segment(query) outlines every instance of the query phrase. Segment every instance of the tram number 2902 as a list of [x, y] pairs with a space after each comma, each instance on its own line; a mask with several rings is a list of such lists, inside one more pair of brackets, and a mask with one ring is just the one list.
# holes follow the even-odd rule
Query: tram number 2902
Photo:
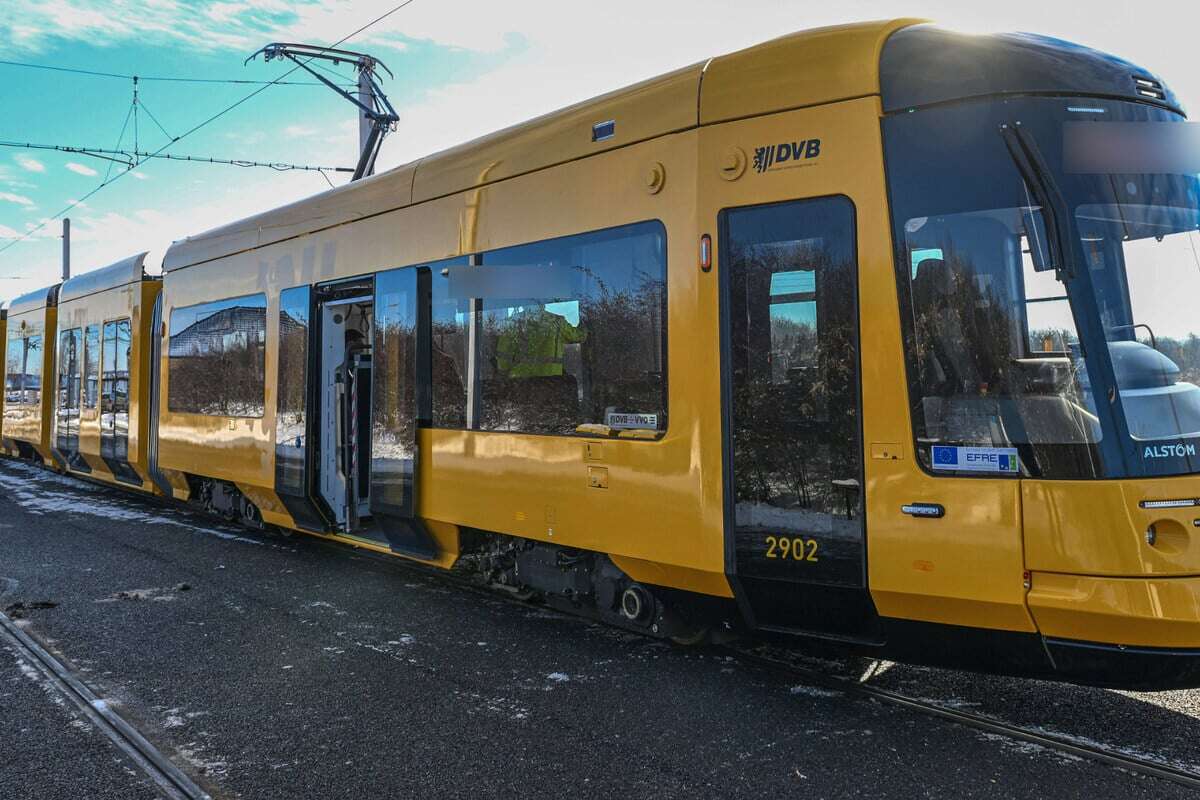
[[767, 536], [765, 542], [767, 547], [765, 557], [769, 559], [788, 559], [805, 562], [815, 562], [819, 560], [817, 554], [819, 546], [817, 540], [799, 537]]

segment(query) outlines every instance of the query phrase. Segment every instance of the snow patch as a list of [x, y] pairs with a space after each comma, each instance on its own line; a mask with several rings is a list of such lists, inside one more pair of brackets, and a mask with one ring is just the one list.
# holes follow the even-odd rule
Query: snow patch
[[202, 745], [194, 741], [176, 748], [177, 754], [190, 765], [206, 775], [223, 776], [228, 772], [228, 762], [219, 757], [211, 758], [204, 757]]
[[[174, 517], [142, 510], [126, 504], [116, 497], [105, 497], [100, 489], [79, 481], [46, 473], [13, 462], [12, 466], [34, 478], [37, 484], [36, 491], [32, 490], [30, 481], [25, 477], [0, 474], [0, 488], [6, 489], [25, 511], [37, 515], [72, 513], [121, 521], [170, 526], [227, 540], [259, 545], [264, 542], [227, 532], [190, 525]], [[70, 488], [70, 493], [48, 490], [47, 485], [62, 485]], [[86, 499], [79, 498], [79, 494], [88, 494]]]
[[789, 692], [793, 695], [803, 695], [811, 697], [825, 698], [838, 697], [842, 696], [842, 692], [839, 691], [801, 684], [790, 687]]

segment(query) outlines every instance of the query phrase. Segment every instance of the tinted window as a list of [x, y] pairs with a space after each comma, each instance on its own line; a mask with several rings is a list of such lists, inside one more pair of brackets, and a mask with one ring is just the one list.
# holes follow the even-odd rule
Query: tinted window
[[862, 562], [856, 282], [853, 206], [841, 197], [732, 210], [725, 213], [723, 265], [727, 273], [726, 311], [730, 365], [733, 487], [739, 555], [745, 549], [747, 560], [771, 545], [768, 535], [787, 553], [768, 552], [766, 561], [754, 560], [768, 577], [787, 577], [803, 559], [806, 579], [855, 585], [862, 579]]
[[434, 298], [444, 298], [442, 317], [447, 326], [452, 302], [457, 352], [475, 349], [474, 381], [469, 374], [465, 400], [467, 423], [477, 429], [559, 434], [575, 434], [579, 425], [600, 424], [620, 429], [665, 430], [666, 424], [665, 338], [666, 235], [660, 222], [649, 222], [483, 253], [479, 266], [452, 267], [435, 274]]
[[168, 405], [170, 411], [234, 417], [261, 417], [264, 412], [265, 393], [264, 360], [266, 295], [258, 294], [172, 310], [170, 321]]

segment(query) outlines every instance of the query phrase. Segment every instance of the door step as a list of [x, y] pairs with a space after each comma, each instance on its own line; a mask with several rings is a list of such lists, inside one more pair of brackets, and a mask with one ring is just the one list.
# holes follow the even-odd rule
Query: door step
[[430, 561], [436, 560], [440, 554], [439, 548], [422, 521], [418, 519], [376, 514], [374, 518], [379, 529], [383, 534], [390, 548], [397, 553], [421, 560]]

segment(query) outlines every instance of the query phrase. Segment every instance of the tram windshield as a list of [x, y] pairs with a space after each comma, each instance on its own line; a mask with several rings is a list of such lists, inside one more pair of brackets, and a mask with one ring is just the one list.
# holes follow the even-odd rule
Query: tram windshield
[[[1170, 111], [1136, 103], [1055, 98], [1018, 98], [977, 102], [898, 115], [884, 121], [897, 251], [897, 272], [917, 453], [934, 474], [984, 474], [1055, 478], [1122, 477], [1183, 474], [1200, 470], [1200, 251], [1200, 134]], [[1018, 123], [1040, 169], [1023, 164], [1001, 131]]]

